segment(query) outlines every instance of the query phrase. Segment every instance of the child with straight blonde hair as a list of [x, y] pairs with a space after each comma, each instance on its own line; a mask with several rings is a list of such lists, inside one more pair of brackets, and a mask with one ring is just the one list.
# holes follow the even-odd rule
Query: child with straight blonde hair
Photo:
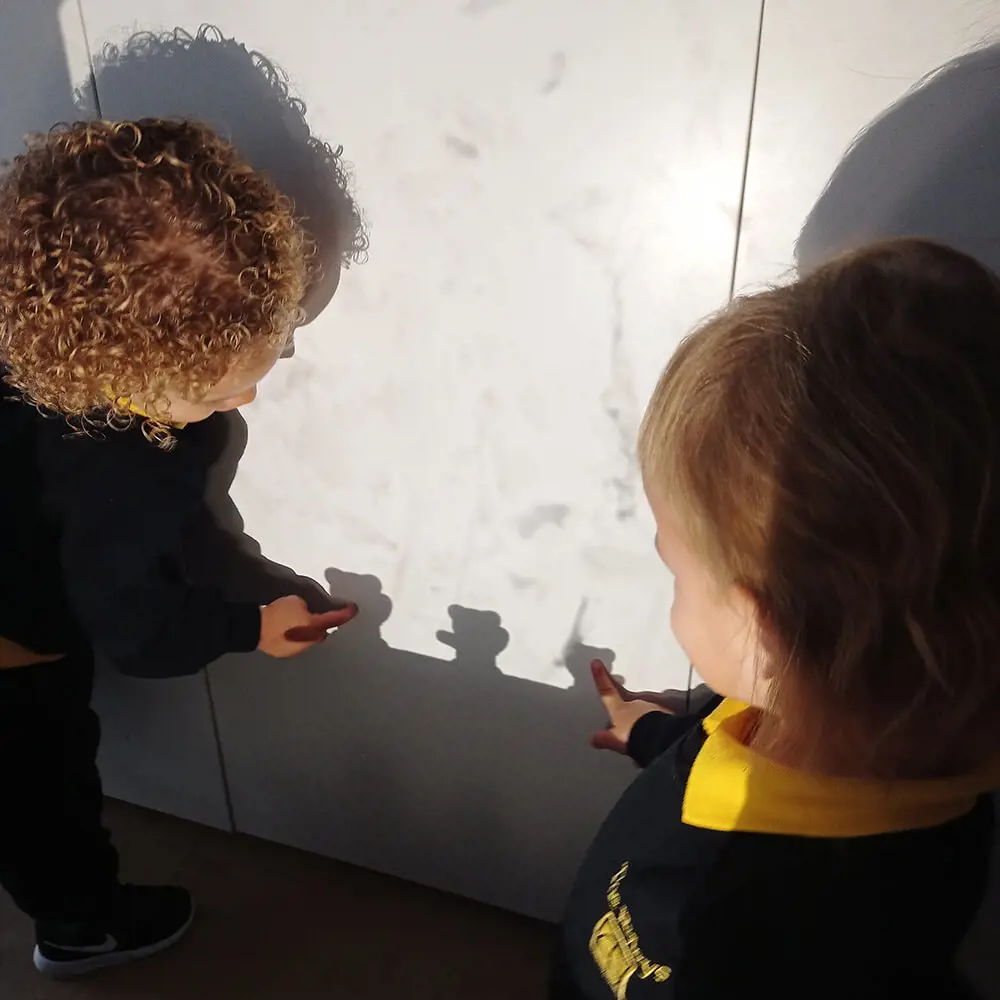
[[697, 716], [674, 717], [652, 696], [631, 695], [595, 663], [595, 679], [611, 721], [594, 745], [627, 753], [644, 769], [605, 822], [579, 872], [564, 922], [552, 997], [561, 1000], [769, 997], [939, 997], [964, 995], [953, 960], [984, 893], [994, 821], [989, 791], [1000, 785], [1000, 279], [969, 257], [928, 241], [902, 240], [857, 251], [781, 287], [736, 300], [684, 341], [659, 382], [645, 418], [640, 450], [647, 494], [657, 523], [657, 550], [676, 578], [672, 628], [695, 668], [718, 695]]

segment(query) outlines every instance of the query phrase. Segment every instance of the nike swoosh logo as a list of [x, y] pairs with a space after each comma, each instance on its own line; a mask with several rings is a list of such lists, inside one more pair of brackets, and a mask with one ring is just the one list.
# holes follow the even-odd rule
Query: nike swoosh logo
[[106, 935], [105, 941], [97, 945], [74, 946], [46, 941], [42, 942], [46, 946], [63, 952], [100, 955], [98, 954], [105, 954], [115, 951], [118, 947], [118, 942], [112, 935]]

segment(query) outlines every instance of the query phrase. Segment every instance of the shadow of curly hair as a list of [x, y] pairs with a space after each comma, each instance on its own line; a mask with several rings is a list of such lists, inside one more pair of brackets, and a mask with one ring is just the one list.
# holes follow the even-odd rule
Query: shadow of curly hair
[[180, 27], [164, 31], [140, 31], [117, 43], [105, 44], [94, 60], [93, 80], [76, 94], [80, 109], [97, 107], [101, 117], [128, 121], [144, 117], [193, 118], [206, 123], [232, 143], [243, 160], [272, 179], [276, 187], [293, 201], [296, 216], [316, 246], [316, 266], [303, 305], [306, 324], [320, 314], [335, 293], [342, 267], [365, 261], [369, 244], [366, 223], [353, 195], [351, 169], [343, 157], [343, 149], [317, 136], [308, 123], [306, 103], [293, 93], [288, 74], [265, 54], [249, 48], [214, 25], [202, 24], [194, 34]]

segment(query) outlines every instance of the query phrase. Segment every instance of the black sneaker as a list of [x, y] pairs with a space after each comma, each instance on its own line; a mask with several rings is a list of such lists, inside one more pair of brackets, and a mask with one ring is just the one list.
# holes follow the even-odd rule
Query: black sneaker
[[102, 925], [59, 924], [39, 922], [36, 926], [35, 966], [41, 972], [54, 978], [73, 977], [101, 969], [124, 964], [153, 955], [170, 947], [181, 939], [192, 923], [195, 907], [191, 896], [186, 890], [173, 887], [151, 887], [123, 885], [118, 890], [111, 920]]

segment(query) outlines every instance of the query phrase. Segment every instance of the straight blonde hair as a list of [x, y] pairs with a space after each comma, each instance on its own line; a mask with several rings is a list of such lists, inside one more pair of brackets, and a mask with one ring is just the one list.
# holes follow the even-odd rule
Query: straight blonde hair
[[675, 507], [695, 547], [722, 585], [738, 585], [753, 597], [760, 612], [771, 703], [759, 719], [758, 740], [794, 744], [813, 763], [876, 777], [930, 777], [955, 773], [1000, 751], [1000, 280], [963, 253], [927, 241], [910, 239], [876, 245], [837, 259], [789, 284], [737, 299], [686, 338], [668, 365], [648, 406], [641, 433], [640, 458], [644, 475]]

